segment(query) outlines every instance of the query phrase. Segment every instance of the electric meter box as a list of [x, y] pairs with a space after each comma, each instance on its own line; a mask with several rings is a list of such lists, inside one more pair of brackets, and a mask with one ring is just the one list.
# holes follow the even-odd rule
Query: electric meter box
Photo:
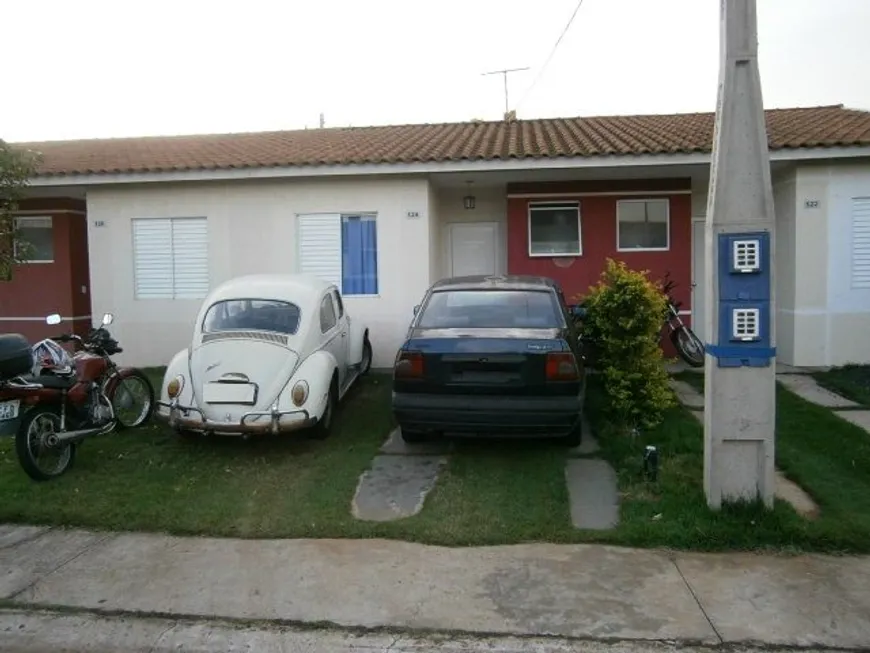
[[769, 232], [719, 234], [718, 241], [719, 338], [717, 344], [710, 347], [710, 353], [716, 357], [720, 367], [737, 367], [741, 366], [764, 367], [769, 366], [775, 352], [771, 346], [770, 324], [771, 306], [770, 239]]

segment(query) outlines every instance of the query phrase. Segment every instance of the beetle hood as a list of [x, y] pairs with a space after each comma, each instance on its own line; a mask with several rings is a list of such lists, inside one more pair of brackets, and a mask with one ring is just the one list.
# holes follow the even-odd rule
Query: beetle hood
[[[272, 342], [252, 339], [229, 339], [212, 341], [201, 344], [193, 350], [190, 362], [191, 381], [198, 405], [208, 419], [220, 421], [238, 421], [246, 411], [268, 411], [293, 374], [299, 360], [299, 355], [296, 351]], [[257, 392], [254, 403], [245, 403], [245, 395], [253, 391]], [[219, 387], [215, 389], [214, 384], [219, 382]], [[209, 403], [216, 398], [219, 402]]]

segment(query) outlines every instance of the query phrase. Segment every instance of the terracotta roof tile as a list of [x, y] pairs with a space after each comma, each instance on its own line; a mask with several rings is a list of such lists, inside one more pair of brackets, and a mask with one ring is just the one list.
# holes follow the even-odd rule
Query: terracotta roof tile
[[[476, 122], [315, 129], [291, 131], [18, 143], [14, 145], [43, 152], [40, 176], [290, 166], [405, 163], [651, 154], [704, 153], [711, 151], [714, 122], [713, 113], [674, 114], [521, 120], [509, 122]], [[835, 106], [767, 110], [766, 115], [771, 150], [790, 148], [870, 145], [870, 112]]]

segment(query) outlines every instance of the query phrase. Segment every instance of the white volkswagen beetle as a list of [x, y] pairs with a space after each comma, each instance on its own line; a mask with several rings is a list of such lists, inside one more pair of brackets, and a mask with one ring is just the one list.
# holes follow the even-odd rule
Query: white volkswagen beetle
[[336, 286], [310, 275], [253, 275], [235, 278], [215, 288], [204, 301], [197, 316], [190, 346], [176, 354], [168, 364], [154, 415], [179, 432], [216, 433], [246, 435], [257, 433], [281, 433], [310, 428], [314, 437], [328, 436], [335, 408], [354, 382], [371, 368], [372, 350], [367, 327], [349, 316]]

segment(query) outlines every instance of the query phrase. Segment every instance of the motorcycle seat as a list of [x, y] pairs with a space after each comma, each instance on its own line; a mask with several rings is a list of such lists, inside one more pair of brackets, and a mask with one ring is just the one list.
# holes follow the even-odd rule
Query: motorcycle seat
[[60, 376], [48, 374], [42, 374], [38, 376], [30, 374], [20, 377], [28, 383], [38, 383], [49, 389], [69, 389], [77, 383], [76, 375], [68, 376]]

